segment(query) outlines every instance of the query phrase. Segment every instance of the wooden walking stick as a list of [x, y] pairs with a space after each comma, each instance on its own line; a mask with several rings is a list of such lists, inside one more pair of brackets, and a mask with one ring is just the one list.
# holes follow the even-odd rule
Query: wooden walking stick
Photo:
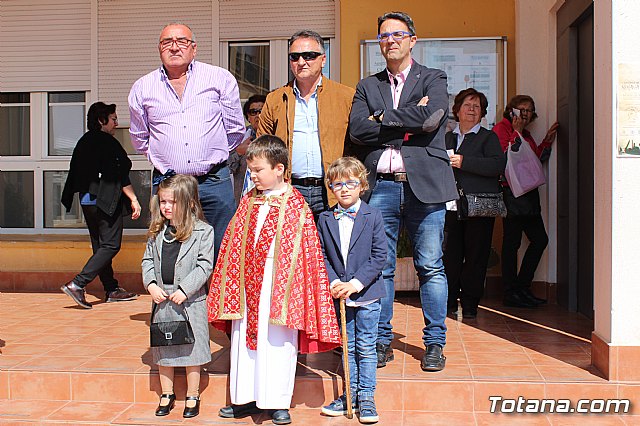
[[346, 325], [346, 307], [344, 298], [340, 298], [340, 307], [341, 329], [342, 341], [343, 363], [344, 377], [347, 411], [347, 419], [353, 419], [353, 413], [350, 384], [350, 374], [348, 356], [348, 341]]

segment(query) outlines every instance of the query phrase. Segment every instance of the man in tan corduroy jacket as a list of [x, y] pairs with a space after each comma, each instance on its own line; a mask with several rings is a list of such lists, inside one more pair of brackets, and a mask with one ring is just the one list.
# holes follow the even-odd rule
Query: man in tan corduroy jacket
[[324, 172], [332, 162], [343, 155], [346, 144], [349, 140], [348, 123], [354, 93], [354, 89], [331, 80], [322, 75], [322, 69], [326, 62], [323, 38], [317, 33], [310, 30], [303, 30], [294, 34], [289, 41], [289, 60], [294, 79], [284, 86], [270, 93], [262, 110], [256, 136], [264, 134], [273, 134], [279, 137], [288, 145], [290, 164], [287, 170], [293, 186], [301, 192], [316, 217], [329, 206], [337, 202], [332, 192], [327, 190], [324, 180]]

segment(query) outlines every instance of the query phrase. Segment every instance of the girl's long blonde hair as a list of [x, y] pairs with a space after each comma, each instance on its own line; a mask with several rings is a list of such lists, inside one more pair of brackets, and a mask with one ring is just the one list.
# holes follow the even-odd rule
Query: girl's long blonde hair
[[198, 186], [197, 180], [192, 176], [178, 174], [164, 180], [159, 184], [157, 192], [151, 199], [150, 204], [151, 219], [148, 234], [149, 237], [156, 237], [159, 233], [163, 232], [165, 224], [168, 225], [168, 221], [161, 213], [158, 192], [168, 190], [173, 192], [174, 200], [175, 204], [172, 213], [172, 219], [173, 225], [176, 229], [175, 237], [179, 242], [184, 242], [191, 236], [197, 219], [205, 220], [199, 199]]

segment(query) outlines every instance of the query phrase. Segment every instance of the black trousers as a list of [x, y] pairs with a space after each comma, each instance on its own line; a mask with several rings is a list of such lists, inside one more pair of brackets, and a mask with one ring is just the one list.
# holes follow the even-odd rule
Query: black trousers
[[88, 260], [80, 273], [74, 278], [74, 282], [79, 286], [83, 288], [99, 276], [105, 290], [107, 292], [114, 290], [118, 287], [118, 282], [115, 278], [112, 266], [112, 260], [120, 250], [123, 231], [123, 218], [121, 214], [121, 206], [118, 207], [113, 217], [108, 215], [95, 206], [87, 206], [83, 205], [82, 209], [89, 232], [93, 251], [93, 255]]
[[[526, 216], [509, 216], [503, 219], [502, 274], [505, 294], [509, 294], [531, 286], [534, 275], [548, 242], [548, 238], [541, 214]], [[518, 272], [517, 265], [517, 255], [522, 241], [522, 232], [530, 240]]]
[[463, 310], [475, 310], [484, 292], [484, 285], [487, 266], [490, 254], [493, 230], [495, 219], [487, 217], [470, 218], [462, 221], [457, 219], [457, 213], [453, 211], [447, 211], [445, 219], [445, 229], [444, 252], [443, 260], [448, 283], [448, 308], [457, 308], [457, 300], [459, 296]]

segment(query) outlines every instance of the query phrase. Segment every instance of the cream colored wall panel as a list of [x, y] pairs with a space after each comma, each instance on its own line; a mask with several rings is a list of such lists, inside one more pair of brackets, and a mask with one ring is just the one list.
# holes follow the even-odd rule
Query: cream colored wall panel
[[189, 25], [195, 33], [197, 44], [197, 60], [208, 63], [212, 63], [211, 42], [212, 3], [208, 1], [161, 1], [139, 0], [134, 1], [98, 0], [98, 99], [118, 105], [118, 115], [122, 124], [127, 124], [129, 120], [127, 97], [133, 83], [140, 77], [159, 67], [161, 63], [158, 50], [158, 41], [161, 30], [167, 24], [173, 22], [181, 22]]
[[303, 29], [310, 29], [319, 33], [324, 37], [331, 37], [335, 35], [335, 0], [283, 0], [279, 1], [241, 0], [220, 0], [220, 40], [289, 38], [296, 31]]
[[25, 92], [32, 91], [82, 91], [90, 89], [90, 39], [91, 13], [90, 0], [41, 0], [37, 1], [13, 0], [0, 0], [0, 91], [6, 92], [15, 91]]

